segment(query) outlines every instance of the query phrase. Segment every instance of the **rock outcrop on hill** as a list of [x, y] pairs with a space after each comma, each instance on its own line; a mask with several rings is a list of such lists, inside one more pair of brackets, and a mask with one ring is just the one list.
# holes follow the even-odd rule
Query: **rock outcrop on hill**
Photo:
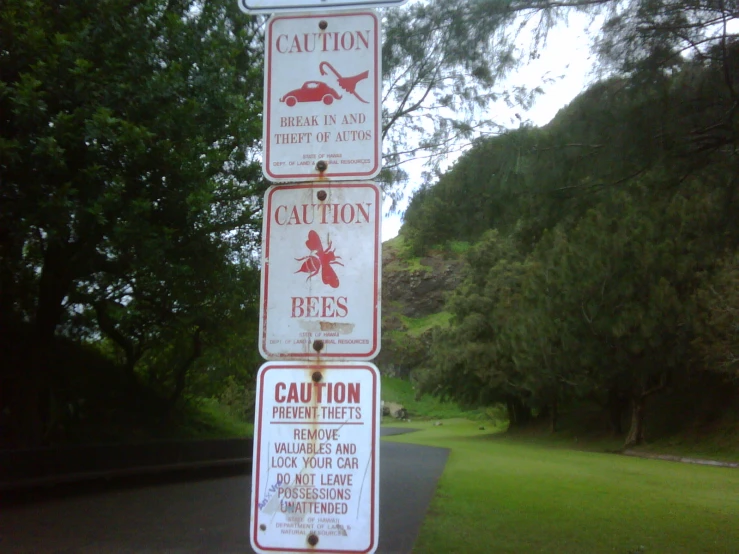
[[448, 252], [432, 252], [424, 258], [412, 257], [404, 247], [402, 236], [383, 243], [382, 302], [382, 350], [376, 362], [384, 373], [405, 377], [425, 359], [433, 327], [448, 322], [448, 314], [443, 310], [449, 293], [461, 282], [464, 263], [461, 257]]
[[418, 318], [444, 311], [445, 297], [460, 283], [462, 263], [459, 259], [444, 259], [441, 254], [424, 257], [419, 260], [419, 267], [413, 267], [400, 258], [396, 248], [388, 247], [383, 250], [383, 286], [382, 303], [383, 313], [397, 311], [407, 317]]

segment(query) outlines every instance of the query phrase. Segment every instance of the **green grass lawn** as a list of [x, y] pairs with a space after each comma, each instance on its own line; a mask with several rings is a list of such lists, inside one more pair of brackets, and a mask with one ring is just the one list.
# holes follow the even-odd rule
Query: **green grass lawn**
[[739, 553], [739, 470], [707, 467], [542, 446], [530, 441], [524, 442], [479, 430], [480, 422], [455, 419], [444, 421], [442, 426], [418, 422], [404, 425], [421, 428], [420, 432], [389, 438], [385, 440], [451, 448], [450, 457], [414, 550], [417, 554], [438, 553], [670, 553]]

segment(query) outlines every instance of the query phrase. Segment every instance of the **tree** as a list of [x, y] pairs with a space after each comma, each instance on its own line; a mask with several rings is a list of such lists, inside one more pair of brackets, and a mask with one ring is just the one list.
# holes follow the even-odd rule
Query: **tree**
[[[540, 293], [539, 298], [550, 305], [549, 319], [559, 323], [563, 357], [574, 365], [574, 376], [591, 389], [605, 393], [615, 386], [623, 387], [631, 400], [633, 410], [631, 428], [626, 440], [627, 445], [640, 444], [644, 437], [645, 406], [648, 397], [665, 388], [672, 372], [685, 358], [690, 335], [691, 292], [697, 285], [701, 276], [696, 271], [698, 253], [690, 243], [691, 227], [697, 220], [691, 211], [680, 213], [678, 209], [685, 199], [678, 197], [671, 202], [651, 202], [638, 192], [621, 191], [588, 212], [566, 236], [552, 244], [543, 240], [539, 250], [547, 263], [543, 266], [549, 285], [546, 297]], [[666, 210], [667, 217], [658, 215], [660, 209]]]
[[722, 261], [716, 274], [696, 292], [696, 300], [699, 310], [697, 316], [697, 330], [693, 345], [696, 351], [697, 360], [705, 367], [724, 374], [731, 380], [735, 380], [739, 375], [739, 313], [739, 264], [735, 255]]
[[[544, 129], [519, 131], [479, 142], [435, 186], [427, 187], [412, 204], [403, 232], [415, 240], [479, 239], [476, 257], [469, 260], [470, 276], [454, 295], [449, 308], [458, 316], [444, 335], [454, 347], [439, 346], [434, 355], [435, 377], [445, 391], [467, 401], [477, 392], [500, 400], [508, 394], [534, 409], [576, 398], [597, 398], [607, 409], [611, 428], [618, 432], [626, 398], [632, 406], [631, 427], [624, 443], [637, 444], [644, 440], [647, 398], [667, 388], [673, 375], [691, 372], [687, 361], [693, 353], [696, 292], [705, 304], [704, 329], [716, 324], [716, 335], [731, 352], [731, 334], [717, 316], [729, 313], [730, 295], [722, 284], [721, 304], [712, 303], [703, 280], [715, 271], [717, 261], [737, 248], [734, 137], [731, 125], [697, 133], [704, 121], [713, 121], [728, 102], [720, 93], [712, 104], [709, 92], [723, 88], [721, 65], [711, 60], [682, 60], [679, 70], [650, 88], [629, 78], [614, 78], [598, 84], [578, 98]], [[449, 380], [455, 372], [466, 375], [465, 388]], [[704, 330], [694, 346], [705, 349], [709, 333]], [[495, 241], [481, 234], [486, 224], [497, 232]], [[464, 216], [451, 222], [444, 207]], [[512, 274], [515, 286], [501, 287]]]
[[490, 231], [468, 254], [468, 267], [464, 281], [450, 297], [447, 308], [453, 315], [451, 328], [437, 330], [432, 343], [431, 372], [427, 379], [426, 388], [472, 405], [502, 402], [507, 405], [511, 424], [523, 424], [530, 419], [530, 406], [521, 400], [530, 396], [531, 389], [525, 382], [525, 376], [519, 373], [513, 356], [502, 340], [510, 318], [520, 307], [520, 292], [522, 277], [528, 269], [510, 237], [503, 237], [496, 231]]
[[516, 86], [502, 86], [501, 80], [526, 57], [516, 46], [517, 30], [514, 24], [521, 24], [520, 30], [529, 18], [518, 18], [523, 9], [509, 9], [508, 4], [490, 0], [459, 2], [451, 0], [430, 0], [415, 3], [404, 9], [385, 11], [383, 20], [384, 38], [382, 51], [385, 95], [383, 101], [383, 137], [385, 141], [385, 179], [389, 181], [403, 179], [402, 165], [411, 159], [422, 158], [428, 161], [433, 173], [450, 153], [466, 147], [473, 138], [502, 131], [503, 126], [489, 118], [487, 111], [494, 102], [503, 101], [510, 105], [528, 106], [539, 90]]
[[[504, 126], [485, 116], [491, 104], [499, 100], [525, 108], [540, 90], [530, 90], [502, 81], [514, 69], [537, 55], [537, 50], [545, 44], [548, 31], [574, 11], [587, 12], [602, 21], [601, 27], [592, 29], [593, 42], [604, 76], [627, 77], [638, 87], [665, 82], [689, 60], [715, 66], [721, 78], [712, 94], [719, 93], [720, 103], [710, 102], [710, 95], [702, 107], [714, 106], [710, 117], [691, 130], [702, 147], [718, 148], [727, 140], [727, 129], [735, 127], [736, 74], [732, 51], [737, 36], [732, 30], [738, 16], [734, 5], [723, 1], [705, 0], [678, 2], [643, 0], [570, 0], [554, 2], [541, 0], [517, 0], [506, 2], [487, 0], [456, 2], [449, 0], [428, 0], [415, 3], [403, 10], [389, 10], [385, 13], [383, 59], [386, 96], [384, 119], [384, 135], [386, 139], [386, 169], [395, 170], [414, 157], [429, 158], [433, 170], [452, 151], [465, 149], [473, 138], [503, 132]], [[516, 46], [524, 31], [531, 33], [532, 41], [528, 49]], [[432, 171], [429, 179], [439, 176]]]
[[40, 441], [41, 388], [50, 381], [54, 363], [43, 353], [59, 328], [74, 326], [88, 307], [95, 316], [89, 333], [104, 332], [126, 351], [129, 366], [134, 365], [145, 347], [159, 339], [162, 326], [186, 327], [195, 343], [202, 329], [202, 312], [212, 307], [213, 292], [228, 284], [230, 266], [250, 260], [259, 226], [258, 167], [249, 154], [261, 134], [261, 39], [257, 22], [240, 14], [234, 2], [200, 2], [195, 0], [87, 1], [69, 3], [9, 0], [0, 14], [0, 94], [0, 183], [2, 190], [0, 213], [0, 306], [5, 324], [24, 321], [33, 326], [35, 360], [17, 381], [17, 435], [32, 444]]

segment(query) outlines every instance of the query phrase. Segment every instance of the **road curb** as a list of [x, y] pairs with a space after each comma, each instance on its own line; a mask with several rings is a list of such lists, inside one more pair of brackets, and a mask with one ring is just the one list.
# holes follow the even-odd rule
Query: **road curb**
[[211, 439], [207, 440], [184, 440], [123, 444], [82, 445], [6, 451], [0, 451], [0, 491], [18, 490], [101, 479], [111, 479], [150, 474], [179, 472], [233, 466], [251, 466], [252, 439]]
[[629, 450], [624, 450], [621, 454], [628, 456], [659, 460], [693, 464], [729, 468], [739, 468], [739, 462], [725, 462], [714, 460], [694, 458], [670, 455], [652, 454]]

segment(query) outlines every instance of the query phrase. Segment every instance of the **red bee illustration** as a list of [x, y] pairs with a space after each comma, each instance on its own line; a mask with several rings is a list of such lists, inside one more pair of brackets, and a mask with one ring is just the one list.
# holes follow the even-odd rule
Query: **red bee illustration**
[[308, 280], [320, 272], [321, 274], [323, 283], [335, 288], [339, 287], [339, 279], [331, 265], [344, 265], [336, 260], [342, 259], [334, 254], [331, 241], [328, 242], [325, 250], [318, 235], [315, 231], [311, 230], [308, 235], [308, 239], [305, 244], [312, 254], [302, 258], [296, 258], [296, 261], [303, 262], [300, 268], [296, 273], [301, 272], [309, 273]]

